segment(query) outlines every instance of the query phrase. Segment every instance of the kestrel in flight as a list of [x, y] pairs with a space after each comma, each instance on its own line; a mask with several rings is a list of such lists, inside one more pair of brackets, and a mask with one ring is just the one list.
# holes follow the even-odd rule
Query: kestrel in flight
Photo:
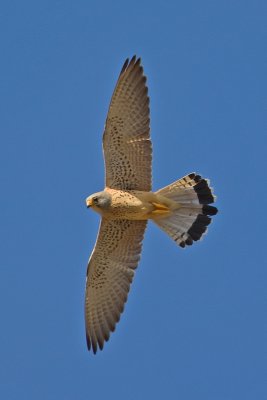
[[189, 246], [201, 238], [211, 221], [210, 216], [217, 214], [217, 209], [209, 204], [214, 202], [215, 198], [207, 180], [195, 173], [191, 173], [175, 182], [155, 192], [151, 191], [152, 146], [150, 137], [149, 98], [141, 61], [134, 56], [131, 60], [126, 59], [119, 76], [111, 101], [106, 121], [103, 137], [103, 147], [105, 163], [105, 189], [88, 197], [85, 204], [101, 215], [101, 221], [96, 243], [88, 263], [85, 300], [85, 313], [87, 345], [95, 354], [98, 348], [102, 350], [105, 342], [109, 340], [110, 333], [113, 332], [123, 310], [140, 256], [144, 234], [148, 219], [152, 220], [182, 248]]

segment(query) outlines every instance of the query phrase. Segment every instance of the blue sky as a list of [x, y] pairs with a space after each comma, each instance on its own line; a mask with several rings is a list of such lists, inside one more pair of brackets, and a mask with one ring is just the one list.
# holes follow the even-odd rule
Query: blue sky
[[[4, 399], [124, 399], [243, 400], [267, 398], [267, 389], [264, 385], [264, 365], [266, 314], [266, 215], [265, 211], [266, 187], [266, 67], [267, 5], [265, 1], [113, 1], [14, 1], [2, 3], [0, 10], [0, 111], [1, 255], [0, 274], [1, 318], [0, 341], [0, 397]], [[103, 189], [104, 173], [101, 144], [103, 127], [110, 98], [122, 63], [134, 54], [141, 56], [147, 77], [151, 102], [151, 129], [153, 144], [153, 186], [155, 190], [192, 171], [196, 171], [210, 178], [218, 198], [219, 211], [204, 240], [185, 250], [179, 248], [152, 223], [146, 233], [141, 260], [122, 319], [103, 351], [94, 356], [86, 350], [83, 309], [86, 264], [96, 238], [99, 218], [85, 207], [84, 199], [91, 193]]]

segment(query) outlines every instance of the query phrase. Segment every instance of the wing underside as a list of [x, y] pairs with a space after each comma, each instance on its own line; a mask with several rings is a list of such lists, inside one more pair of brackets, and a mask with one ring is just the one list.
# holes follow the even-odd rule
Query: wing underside
[[140, 256], [142, 245], [142, 241], [146, 226], [146, 221], [112, 220], [108, 220], [102, 219], [95, 247], [89, 261], [87, 273], [85, 308], [86, 333], [88, 349], [92, 349], [95, 354], [98, 348], [102, 349], [105, 341], [109, 340], [110, 332], [114, 331], [116, 323], [118, 322], [123, 311], [130, 287]]
[[129, 190], [143, 190], [147, 191], [151, 190], [151, 176], [152, 146], [150, 138], [150, 130], [149, 103], [148, 90], [146, 84], [146, 78], [143, 73], [140, 59], [133, 57], [130, 62], [126, 60], [119, 77], [110, 104], [103, 137], [103, 146], [105, 162], [106, 182], [106, 186], [116, 189]]

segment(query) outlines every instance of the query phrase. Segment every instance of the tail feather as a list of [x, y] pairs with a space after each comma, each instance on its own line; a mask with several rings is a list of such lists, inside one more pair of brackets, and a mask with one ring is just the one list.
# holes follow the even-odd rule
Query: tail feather
[[187, 245], [192, 245], [194, 241], [199, 240], [207, 230], [207, 226], [212, 222], [210, 216], [215, 215], [218, 211], [216, 207], [209, 205], [215, 201], [215, 197], [209, 185], [209, 181], [194, 173], [192, 173], [163, 188], [156, 192], [158, 194], [178, 203], [179, 203], [180, 207], [176, 209], [170, 214], [153, 219], [153, 221], [183, 248]]

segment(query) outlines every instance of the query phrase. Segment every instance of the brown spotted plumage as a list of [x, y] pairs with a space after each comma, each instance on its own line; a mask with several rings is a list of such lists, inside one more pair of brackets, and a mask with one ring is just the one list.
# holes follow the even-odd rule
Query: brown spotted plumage
[[141, 61], [135, 57], [125, 61], [111, 100], [103, 137], [103, 146], [105, 163], [106, 186], [104, 191], [93, 194], [86, 199], [86, 204], [100, 214], [102, 218], [96, 243], [88, 263], [85, 302], [86, 334], [88, 349], [96, 353], [97, 349], [102, 349], [120, 318], [141, 253], [142, 242], [148, 218], [152, 220], [183, 248], [191, 245], [202, 237], [211, 221], [210, 216], [217, 214], [217, 209], [210, 205], [215, 199], [208, 181], [197, 174], [192, 173], [156, 192], [151, 192], [151, 173], [152, 151], [149, 122], [149, 97]]
[[146, 78], [143, 73], [143, 69], [141, 65], [141, 60], [133, 57], [130, 62], [126, 61], [121, 72], [111, 100], [105, 127], [103, 138], [103, 145], [105, 161], [106, 186], [114, 189], [151, 191], [152, 146], [150, 138], [149, 98], [146, 83]]

